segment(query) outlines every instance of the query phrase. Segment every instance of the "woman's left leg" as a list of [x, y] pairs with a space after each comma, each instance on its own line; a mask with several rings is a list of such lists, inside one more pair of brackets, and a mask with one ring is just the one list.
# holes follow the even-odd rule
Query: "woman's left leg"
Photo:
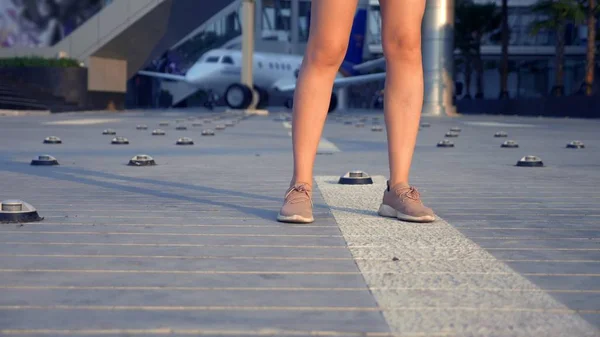
[[384, 109], [387, 132], [390, 178], [379, 213], [384, 216], [397, 217], [403, 220], [425, 222], [434, 221], [435, 217], [432, 211], [421, 203], [419, 193], [409, 185], [409, 174], [418, 131], [424, 95], [423, 72], [421, 49], [421, 27], [426, 0], [380, 0], [382, 15], [382, 39], [383, 49], [386, 60], [386, 79], [384, 97]]

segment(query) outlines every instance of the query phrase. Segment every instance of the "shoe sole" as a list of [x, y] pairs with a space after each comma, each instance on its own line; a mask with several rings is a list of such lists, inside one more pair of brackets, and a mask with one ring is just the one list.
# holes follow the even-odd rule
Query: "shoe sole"
[[298, 215], [285, 216], [278, 213], [277, 220], [281, 222], [292, 223], [310, 223], [314, 222], [314, 218], [312, 217], [309, 218]]
[[435, 221], [435, 216], [428, 215], [417, 217], [404, 214], [398, 211], [392, 207], [381, 203], [380, 209], [379, 207], [378, 213], [380, 216], [394, 218], [405, 221], [414, 222], [426, 223]]

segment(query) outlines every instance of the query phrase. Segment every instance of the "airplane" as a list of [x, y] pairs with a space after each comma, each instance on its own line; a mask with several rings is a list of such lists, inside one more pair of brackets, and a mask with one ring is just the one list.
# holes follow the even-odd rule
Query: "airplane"
[[[183, 75], [146, 71], [139, 71], [137, 74], [170, 80], [183, 81], [201, 90], [211, 91], [223, 97], [227, 105], [233, 109], [246, 109], [253, 103], [254, 95], [258, 96], [256, 107], [261, 108], [267, 106], [270, 94], [289, 94], [285, 106], [291, 108], [293, 104], [293, 92], [296, 85], [296, 81], [303, 57], [298, 55], [258, 52], [254, 53], [252, 63], [254, 88], [250, 88], [240, 82], [241, 74], [242, 54], [241, 50], [221, 49], [215, 49], [207, 52]], [[351, 34], [347, 53], [334, 82], [334, 89], [339, 89], [347, 86], [380, 80], [385, 78], [385, 73], [365, 74], [360, 74], [360, 71], [368, 70], [368, 62], [361, 64], [366, 26], [366, 10], [359, 9], [356, 15]], [[339, 103], [335, 90], [332, 92], [328, 112], [334, 111]]]

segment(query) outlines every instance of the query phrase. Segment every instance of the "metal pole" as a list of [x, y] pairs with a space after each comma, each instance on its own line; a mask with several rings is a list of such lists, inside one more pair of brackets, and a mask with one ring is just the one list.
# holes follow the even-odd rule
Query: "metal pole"
[[254, 38], [254, 18], [255, 0], [243, 0], [243, 16], [242, 39], [242, 63], [241, 82], [251, 88], [253, 88], [253, 68]]
[[298, 54], [299, 34], [299, 0], [291, 0], [291, 6], [290, 15], [291, 13], [290, 21], [291, 27], [290, 32], [291, 54]]
[[424, 78], [424, 95], [423, 114], [430, 115], [451, 115], [455, 114], [455, 109], [452, 100], [454, 90], [453, 51], [454, 45], [453, 40], [454, 18], [454, 0], [438, 0], [427, 2], [423, 21], [422, 32], [422, 47]]

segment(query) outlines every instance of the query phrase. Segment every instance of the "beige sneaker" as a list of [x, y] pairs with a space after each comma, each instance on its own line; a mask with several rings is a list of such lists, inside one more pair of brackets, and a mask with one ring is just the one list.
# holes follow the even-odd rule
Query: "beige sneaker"
[[286, 192], [284, 203], [277, 217], [277, 220], [282, 222], [301, 223], [310, 223], [314, 221], [312, 210], [312, 192], [310, 186], [304, 183], [297, 183], [289, 188]]
[[383, 201], [378, 211], [378, 214], [385, 217], [393, 217], [401, 220], [415, 222], [431, 222], [435, 221], [435, 214], [431, 209], [424, 206], [420, 198], [420, 195], [416, 188], [403, 184], [399, 184], [390, 189], [389, 182], [388, 183], [388, 187], [384, 193]]

